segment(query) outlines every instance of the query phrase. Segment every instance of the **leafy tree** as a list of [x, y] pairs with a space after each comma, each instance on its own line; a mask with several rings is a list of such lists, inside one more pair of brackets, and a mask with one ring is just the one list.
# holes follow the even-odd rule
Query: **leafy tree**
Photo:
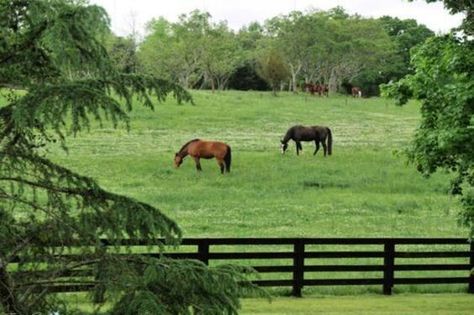
[[109, 36], [111, 37], [110, 41], [106, 46], [108, 53], [115, 68], [120, 72], [129, 74], [138, 72], [140, 67], [137, 56], [136, 52], [137, 46], [134, 39], [130, 37], [117, 37], [112, 34]]
[[372, 19], [365, 19], [358, 16], [352, 16], [348, 19], [330, 19], [330, 32], [334, 34], [333, 41], [333, 47], [328, 57], [331, 74], [329, 83], [334, 89], [340, 87], [344, 81], [362, 83], [362, 78], [369, 80], [376, 76], [378, 72], [382, 70], [394, 54], [394, 46], [393, 42], [382, 28], [379, 21]]
[[[449, 170], [457, 174], [452, 183], [452, 194], [461, 194], [461, 200], [463, 208], [460, 221], [470, 228], [470, 237], [474, 237], [474, 116], [474, 42], [472, 38], [474, 31], [473, 15], [474, 5], [472, 1], [443, 0], [445, 6], [453, 13], [465, 13], [465, 18], [462, 25], [457, 29], [460, 33], [431, 39], [418, 49], [412, 59], [414, 74], [407, 76], [398, 82], [384, 87], [384, 94], [396, 98], [398, 104], [405, 104], [409, 98], [421, 99], [422, 103], [422, 121], [409, 152], [409, 156], [416, 164], [419, 171], [428, 175], [440, 168]], [[425, 0], [429, 2], [435, 2], [439, 0]]]
[[203, 75], [200, 62], [203, 54], [205, 33], [206, 35], [210, 29], [209, 20], [210, 14], [197, 11], [193, 11], [189, 15], [185, 14], [181, 15], [178, 22], [172, 24], [162, 17], [157, 20], [152, 20], [148, 25], [148, 34], [145, 38], [139, 49], [138, 57], [144, 68], [147, 73], [159, 74], [163, 77], [174, 81], [178, 81], [181, 85], [187, 88], [193, 87], [202, 79]]
[[207, 80], [210, 84], [213, 91], [216, 87], [221, 90], [225, 88], [232, 73], [236, 70], [238, 66], [242, 64], [244, 59], [244, 53], [237, 40], [235, 35], [228, 27], [225, 23], [220, 23], [212, 26], [203, 42], [203, 54], [201, 60], [201, 66]]
[[253, 22], [239, 30], [236, 38], [242, 50], [243, 60], [229, 79], [229, 88], [240, 90], [268, 90], [269, 88], [268, 84], [257, 74], [256, 66], [257, 62], [257, 54], [259, 42], [264, 38], [264, 28], [257, 22]]
[[328, 83], [330, 90], [335, 91], [345, 82], [350, 82], [366, 80], [371, 80], [379, 74], [394, 54], [394, 46], [393, 42], [384, 31], [379, 21], [346, 14], [342, 8], [337, 7], [328, 11], [293, 12], [286, 16], [279, 16], [270, 20], [265, 24], [268, 35], [274, 39], [275, 47], [284, 59], [290, 72], [293, 90], [296, 90], [296, 82], [303, 80], [307, 82], [311, 81], [315, 82]]
[[[233, 267], [209, 268], [197, 261], [177, 261], [161, 258], [115, 255], [104, 251], [101, 245], [101, 237], [115, 247], [122, 238], [140, 238], [151, 241], [161, 236], [170, 241], [178, 242], [182, 234], [177, 224], [152, 205], [105, 190], [92, 179], [81, 175], [50, 160], [44, 146], [57, 141], [65, 150], [67, 136], [92, 128], [94, 119], [101, 123], [109, 120], [114, 127], [120, 124], [128, 126], [127, 110], [131, 109], [134, 94], [147, 107], [153, 108], [152, 96], [162, 101], [170, 92], [180, 101], [191, 101], [190, 95], [178, 85], [152, 77], [120, 73], [113, 67], [105, 49], [97, 39], [97, 29], [107, 27], [106, 13], [101, 7], [84, 5], [84, 1], [66, 0], [0, 0], [0, 87], [8, 100], [0, 108], [0, 257], [0, 313], [24, 314], [66, 312], [58, 297], [49, 293], [52, 287], [63, 282], [59, 277], [89, 268], [96, 273], [96, 278], [86, 283], [93, 286], [93, 297], [105, 296], [111, 304], [113, 314], [187, 314], [204, 312], [211, 314], [235, 314], [239, 305], [238, 296], [242, 289], [240, 282], [245, 278]], [[84, 284], [82, 279], [66, 278], [68, 284]], [[77, 242], [88, 246], [71, 248]], [[72, 251], [76, 254], [74, 258], [67, 254]]]
[[[461, 222], [470, 228], [470, 236], [474, 238], [474, 62], [474, 43], [471, 37], [465, 36], [457, 36], [452, 34], [440, 37], [430, 38], [419, 48], [415, 52], [412, 58], [413, 74], [408, 75], [398, 82], [383, 87], [384, 94], [396, 98], [398, 104], [405, 104], [410, 97], [421, 100], [422, 105], [421, 109], [422, 119], [411, 147], [408, 152], [410, 158], [416, 165], [418, 170], [427, 176], [440, 168], [454, 172], [456, 176], [452, 183], [452, 193], [461, 195], [461, 200], [464, 209], [461, 215]], [[458, 2], [445, 1], [446, 5], [457, 9], [459, 4], [463, 3], [468, 12], [472, 12], [472, 2]], [[465, 34], [470, 32], [470, 24], [466, 23]]]
[[384, 72], [385, 81], [394, 80], [398, 80], [410, 72], [410, 51], [412, 48], [422, 44], [426, 39], [435, 35], [434, 32], [427, 28], [425, 25], [419, 24], [413, 19], [400, 20], [400, 19], [388, 16], [382, 16], [379, 20], [385, 30], [395, 43], [396, 47], [396, 52], [393, 58], [388, 63], [388, 67]]
[[283, 59], [281, 55], [277, 51], [269, 49], [271, 50], [263, 52], [259, 59], [258, 58], [257, 73], [271, 86], [274, 97], [276, 96], [277, 91], [282, 82], [289, 77], [289, 73], [288, 68]]
[[159, 77], [178, 82], [181, 77], [181, 85], [187, 81], [182, 77], [185, 76], [184, 72], [183, 61], [176, 56], [177, 50], [177, 44], [172, 38], [172, 24], [165, 19], [161, 17], [160, 18], [151, 20], [147, 25], [147, 34], [144, 40], [138, 48], [137, 57], [144, 72], [149, 74], [153, 74]]
[[224, 89], [227, 85], [229, 78], [239, 65], [243, 63], [244, 55], [241, 47], [235, 35], [228, 27], [225, 22], [211, 23], [209, 13], [196, 10], [186, 14], [181, 15], [179, 21], [175, 23], [171, 23], [162, 18], [152, 21], [148, 27], [149, 33], [140, 48], [139, 55], [140, 60], [144, 65], [146, 71], [163, 73], [168, 78], [178, 81], [186, 87], [194, 87], [198, 86]]
[[[276, 17], [268, 21], [266, 26], [271, 36], [277, 36], [277, 41], [278, 49], [282, 54], [288, 66], [291, 76], [291, 87], [293, 91], [297, 91], [297, 84], [300, 74], [303, 70], [307, 70], [313, 59], [321, 60], [322, 56], [321, 52], [327, 43], [324, 25], [324, 15], [319, 12], [304, 14], [298, 11], [293, 11], [289, 15]], [[316, 81], [324, 81], [317, 77]], [[314, 72], [319, 73], [314, 66]], [[305, 81], [310, 81], [308, 77]]]

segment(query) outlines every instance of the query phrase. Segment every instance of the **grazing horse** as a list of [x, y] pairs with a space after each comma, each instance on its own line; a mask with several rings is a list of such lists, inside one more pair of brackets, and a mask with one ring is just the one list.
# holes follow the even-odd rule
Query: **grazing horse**
[[315, 141], [316, 148], [313, 154], [314, 155], [317, 153], [320, 147], [320, 144], [322, 144], [324, 151], [324, 156], [332, 154], [332, 135], [331, 131], [328, 127], [320, 126], [312, 126], [306, 127], [301, 125], [297, 125], [290, 128], [286, 133], [284, 137], [281, 141], [281, 151], [283, 155], [288, 147], [288, 141], [291, 139], [295, 141], [296, 145], [296, 151], [298, 156], [301, 149], [302, 151], [301, 141]]
[[209, 159], [216, 158], [217, 162], [220, 167], [221, 173], [224, 174], [224, 171], [230, 172], [231, 162], [231, 150], [230, 146], [222, 142], [214, 141], [203, 141], [199, 139], [193, 139], [183, 145], [181, 149], [175, 154], [174, 163], [177, 169], [182, 163], [184, 158], [189, 154], [194, 160], [196, 165], [196, 169], [200, 171], [202, 170], [200, 162], [200, 158]]
[[351, 88], [351, 92], [353, 97], [362, 97], [362, 92], [360, 88], [355, 86]]

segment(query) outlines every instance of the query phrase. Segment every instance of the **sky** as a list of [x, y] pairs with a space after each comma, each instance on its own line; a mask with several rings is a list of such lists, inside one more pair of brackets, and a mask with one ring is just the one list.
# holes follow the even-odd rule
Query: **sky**
[[114, 33], [121, 36], [129, 35], [133, 30], [143, 36], [145, 32], [145, 24], [152, 19], [161, 16], [170, 21], [177, 21], [179, 14], [188, 13], [195, 9], [209, 12], [214, 22], [226, 20], [232, 29], [237, 30], [253, 21], [263, 22], [267, 19], [282, 14], [286, 14], [295, 10], [304, 11], [310, 9], [316, 9], [327, 10], [336, 6], [342, 6], [348, 13], [353, 14], [357, 13], [365, 17], [372, 17], [376, 18], [385, 15], [406, 19], [410, 18], [417, 20], [419, 24], [423, 24], [437, 33], [446, 33], [453, 27], [460, 26], [463, 15], [450, 15], [441, 2], [427, 4], [424, 0], [416, 0], [412, 2], [405, 0], [95, 0], [94, 0], [89, 0], [91, 4], [97, 4], [105, 8], [111, 18]]

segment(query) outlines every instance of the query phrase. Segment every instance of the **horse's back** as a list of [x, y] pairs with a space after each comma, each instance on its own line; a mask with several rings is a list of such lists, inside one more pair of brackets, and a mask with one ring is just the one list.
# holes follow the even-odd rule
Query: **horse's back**
[[306, 127], [302, 125], [295, 125], [291, 127], [290, 127], [287, 132], [287, 133], [291, 133], [289, 134], [294, 135], [303, 131], [307, 128], [308, 127]]
[[295, 140], [304, 141], [311, 141], [315, 139], [315, 133], [313, 127], [311, 127], [300, 125], [296, 125], [291, 128], [293, 137]]
[[313, 129], [316, 136], [319, 140], [323, 140], [327, 137], [329, 132], [329, 128], [325, 126], [312, 126], [312, 130]]
[[190, 155], [195, 156], [202, 158], [211, 158], [215, 157], [222, 158], [226, 155], [229, 146], [225, 143], [218, 141], [206, 141], [200, 140], [193, 143], [189, 150]]

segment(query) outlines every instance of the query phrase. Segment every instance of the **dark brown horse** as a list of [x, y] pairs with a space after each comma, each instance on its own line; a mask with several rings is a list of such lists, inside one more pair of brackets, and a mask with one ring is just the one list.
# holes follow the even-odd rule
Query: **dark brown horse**
[[182, 148], [175, 155], [174, 161], [175, 167], [179, 167], [182, 163], [184, 158], [189, 154], [194, 160], [198, 171], [202, 170], [200, 162], [201, 158], [207, 159], [216, 158], [222, 174], [226, 171], [226, 172], [230, 172], [231, 162], [231, 150], [230, 146], [222, 142], [214, 141], [203, 141], [199, 139], [193, 139], [182, 146]]
[[313, 154], [314, 155], [317, 153], [320, 147], [320, 144], [322, 144], [324, 151], [324, 156], [332, 154], [332, 135], [331, 131], [328, 127], [320, 126], [310, 126], [308, 127], [300, 125], [297, 125], [290, 128], [286, 133], [284, 137], [281, 141], [281, 151], [283, 155], [288, 147], [288, 141], [291, 139], [295, 141], [296, 145], [296, 151], [298, 156], [301, 149], [302, 151], [301, 141], [314, 141], [316, 148]]
[[351, 89], [351, 93], [353, 97], [362, 97], [362, 92], [360, 88], [356, 86], [353, 86]]

